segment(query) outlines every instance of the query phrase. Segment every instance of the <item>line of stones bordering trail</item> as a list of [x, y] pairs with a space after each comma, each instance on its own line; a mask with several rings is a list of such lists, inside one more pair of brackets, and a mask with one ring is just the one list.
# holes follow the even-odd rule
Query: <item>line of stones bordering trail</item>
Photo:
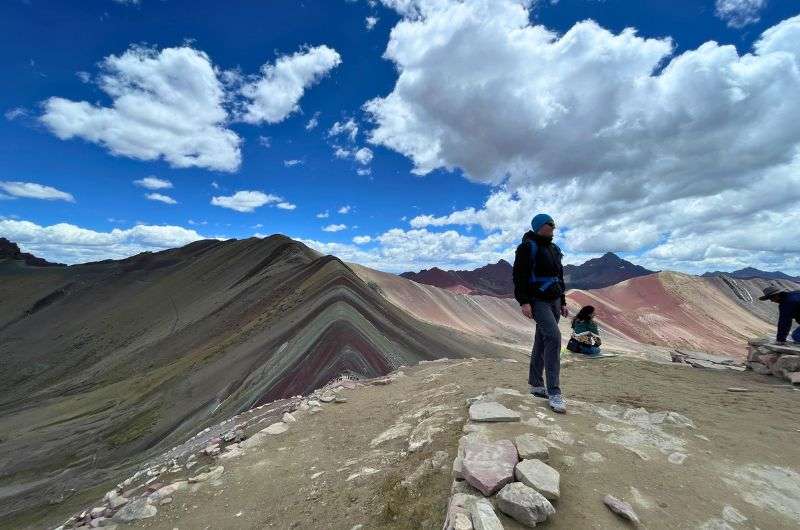
[[292, 413], [302, 410], [312, 415], [322, 411], [325, 405], [347, 402], [346, 398], [337, 395], [342, 390], [367, 385], [385, 385], [404, 375], [401, 369], [386, 376], [367, 380], [358, 380], [345, 377], [334, 380], [306, 397], [298, 396], [261, 405], [201, 431], [182, 444], [152, 460], [150, 464], [118, 484], [93, 506], [72, 515], [54, 530], [105, 528], [113, 530], [119, 525], [153, 517], [158, 513], [158, 507], [173, 503], [175, 495], [185, 491], [197, 491], [205, 485], [218, 486], [225, 471], [224, 461], [239, 456], [265, 442], [270, 437], [287, 431], [297, 420]]

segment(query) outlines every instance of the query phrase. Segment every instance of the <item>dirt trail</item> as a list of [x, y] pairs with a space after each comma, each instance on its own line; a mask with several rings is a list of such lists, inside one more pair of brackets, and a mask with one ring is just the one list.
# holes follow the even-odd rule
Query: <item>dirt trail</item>
[[[218, 482], [203, 483], [197, 491], [177, 492], [173, 503], [160, 507], [157, 516], [135, 523], [139, 528], [310, 528], [441, 528], [451, 483], [450, 467], [467, 414], [465, 399], [500, 386], [518, 390], [523, 396], [503, 395], [498, 401], [523, 413], [523, 422], [490, 428], [491, 437], [505, 437], [532, 431], [554, 442], [549, 463], [561, 473], [561, 499], [555, 503], [557, 514], [545, 528], [622, 528], [626, 527], [600, 503], [608, 492], [633, 504], [646, 528], [696, 528], [721, 522], [723, 509], [731, 505], [748, 519], [734, 528], [788, 528], [800, 525], [800, 473], [796, 457], [800, 436], [799, 391], [754, 373], [706, 371], [682, 366], [657, 364], [623, 357], [565, 362], [561, 380], [571, 408], [566, 416], [556, 416], [544, 408], [545, 402], [526, 395], [527, 362], [521, 356], [518, 363], [484, 359], [430, 363], [402, 369], [405, 374], [386, 386], [367, 386], [339, 392], [348, 402], [327, 404], [318, 414], [297, 411], [298, 422], [237, 458], [219, 462], [226, 468]], [[415, 425], [437, 415], [441, 420], [430, 444], [409, 453], [407, 435], [370, 447], [370, 442], [398, 421]], [[446, 469], [429, 473], [414, 488], [400, 485], [421, 463], [439, 451], [447, 451]], [[649, 412], [674, 411], [679, 421], [641, 425], [641, 406]], [[687, 455], [682, 463], [670, 463], [668, 456], [674, 453]], [[511, 520], [503, 517], [505, 528], [520, 528]], [[749, 392], [731, 393], [728, 387], [746, 387]], [[679, 425], [683, 416], [691, 420], [693, 427]]]

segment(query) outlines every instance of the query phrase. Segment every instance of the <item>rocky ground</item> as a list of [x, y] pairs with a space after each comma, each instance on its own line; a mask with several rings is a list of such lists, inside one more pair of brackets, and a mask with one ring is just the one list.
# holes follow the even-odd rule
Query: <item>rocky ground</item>
[[[527, 359], [510, 360], [453, 360], [408, 367], [372, 384], [343, 382], [290, 404], [291, 417], [250, 413], [175, 453], [168, 465], [157, 466], [82, 507], [88, 511], [96, 507], [94, 525], [164, 529], [225, 528], [442, 528], [452, 491], [469, 491], [468, 482], [453, 481], [453, 466], [463, 436], [518, 448], [522, 437], [528, 440], [521, 453], [529, 462], [512, 479], [541, 488], [553, 509], [543, 526], [554, 528], [621, 528], [631, 525], [603, 503], [607, 494], [629, 505], [644, 528], [788, 528], [800, 525], [800, 470], [795, 458], [800, 437], [800, 392], [789, 384], [751, 372], [705, 370], [683, 365], [656, 364], [623, 357], [566, 360], [561, 376], [569, 408], [567, 415], [555, 415], [546, 408], [546, 402], [526, 394]], [[478, 403], [495, 403], [519, 415], [512, 422], [470, 422], [468, 400], [478, 397]], [[494, 512], [505, 529], [524, 527], [498, 509], [502, 503], [495, 495], [481, 510]], [[53, 514], [29, 527], [58, 526], [68, 514]], [[113, 516], [107, 507], [121, 498], [127, 498]], [[552, 479], [539, 483], [551, 471], [557, 472], [556, 495]], [[547, 454], [532, 452], [530, 445], [546, 448]], [[547, 469], [530, 463], [535, 456]]]

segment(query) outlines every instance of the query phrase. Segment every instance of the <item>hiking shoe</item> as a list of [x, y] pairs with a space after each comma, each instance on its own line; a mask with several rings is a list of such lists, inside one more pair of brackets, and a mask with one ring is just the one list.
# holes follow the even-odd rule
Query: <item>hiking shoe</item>
[[546, 399], [548, 396], [546, 389], [544, 386], [535, 387], [529, 385], [529, 391], [533, 396]]
[[566, 404], [561, 394], [556, 394], [549, 397], [549, 405], [552, 410], [557, 413], [562, 413], [560, 414], [566, 413]]

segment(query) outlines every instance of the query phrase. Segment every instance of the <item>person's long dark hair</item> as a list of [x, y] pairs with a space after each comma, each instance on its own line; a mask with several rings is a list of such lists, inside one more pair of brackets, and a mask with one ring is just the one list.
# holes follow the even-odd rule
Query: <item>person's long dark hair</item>
[[573, 325], [577, 321], [584, 321], [589, 320], [591, 316], [593, 316], [595, 309], [592, 305], [588, 305], [581, 308], [580, 310], [573, 319]]

